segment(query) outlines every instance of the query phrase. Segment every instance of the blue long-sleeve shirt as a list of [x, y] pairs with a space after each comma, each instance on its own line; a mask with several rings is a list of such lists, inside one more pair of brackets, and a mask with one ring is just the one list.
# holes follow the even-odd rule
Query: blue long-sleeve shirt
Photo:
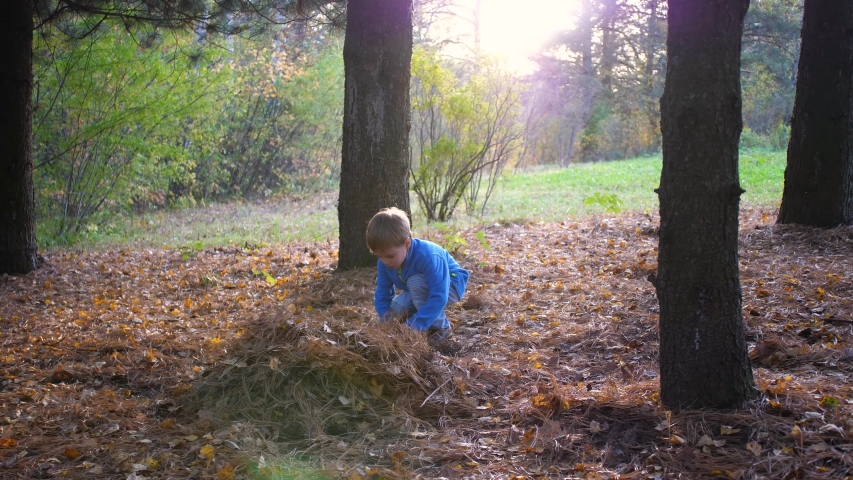
[[381, 261], [377, 262], [378, 275], [374, 299], [374, 306], [381, 320], [389, 310], [396, 289], [408, 291], [406, 281], [411, 276], [422, 274], [429, 287], [428, 301], [406, 322], [415, 330], [426, 330], [440, 317], [448, 301], [449, 288], [455, 288], [461, 299], [466, 289], [469, 272], [460, 266], [446, 249], [436, 244], [425, 240], [413, 238], [412, 243], [402, 266], [398, 269], [389, 269]]

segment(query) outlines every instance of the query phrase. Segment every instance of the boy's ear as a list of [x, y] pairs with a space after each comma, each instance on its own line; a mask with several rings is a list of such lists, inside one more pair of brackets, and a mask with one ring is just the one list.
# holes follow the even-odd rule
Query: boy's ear
[[412, 242], [411, 238], [407, 238], [405, 244], [407, 251], [411, 246]]

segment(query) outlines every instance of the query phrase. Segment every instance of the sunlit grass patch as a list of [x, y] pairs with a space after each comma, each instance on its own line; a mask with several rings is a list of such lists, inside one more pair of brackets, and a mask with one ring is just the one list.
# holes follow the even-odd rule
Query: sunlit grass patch
[[[659, 185], [662, 160], [660, 155], [635, 159], [571, 165], [567, 168], [547, 166], [517, 172], [507, 171], [499, 181], [482, 214], [468, 215], [462, 205], [448, 222], [428, 224], [413, 195], [411, 201], [415, 233], [429, 237], [481, 225], [553, 222], [619, 211], [654, 213], [658, 211], [658, 197], [654, 191]], [[125, 218], [116, 218], [85, 230], [71, 241], [76, 247], [95, 249], [113, 246], [132, 247], [152, 247], [167, 246], [199, 249], [225, 245], [265, 245], [298, 241], [334, 241], [338, 236], [337, 193], [330, 191], [303, 198], [236, 202], [154, 212]], [[785, 162], [785, 151], [743, 150], [740, 155], [740, 183], [746, 191], [741, 200], [741, 206], [778, 206], [781, 200]], [[45, 241], [42, 245], [50, 248], [58, 242]]]

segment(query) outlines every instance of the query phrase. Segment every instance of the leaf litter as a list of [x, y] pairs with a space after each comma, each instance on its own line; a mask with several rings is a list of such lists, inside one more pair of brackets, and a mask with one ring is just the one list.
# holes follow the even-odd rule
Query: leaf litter
[[49, 253], [47, 266], [28, 275], [0, 277], [0, 374], [0, 468], [3, 478], [417, 478], [844, 478], [851, 470], [853, 337], [853, 228], [819, 229], [774, 225], [775, 210], [745, 207], [741, 217], [740, 256], [744, 318], [759, 398], [737, 411], [667, 411], [658, 403], [657, 301], [648, 276], [656, 271], [658, 218], [643, 214], [593, 217], [550, 224], [499, 224], [463, 232], [455, 256], [473, 275], [464, 301], [448, 311], [455, 331], [451, 351], [431, 351], [423, 337], [398, 324], [378, 324], [372, 309], [373, 269], [334, 274], [337, 254], [335, 243], [294, 243], [270, 246], [246, 245], [198, 250], [175, 248]]

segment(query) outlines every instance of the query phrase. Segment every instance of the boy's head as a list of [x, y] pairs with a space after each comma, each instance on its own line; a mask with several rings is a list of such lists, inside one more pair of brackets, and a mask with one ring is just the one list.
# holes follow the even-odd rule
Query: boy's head
[[411, 244], [412, 234], [409, 219], [405, 212], [395, 207], [382, 209], [374, 215], [367, 226], [366, 235], [367, 245], [374, 255], [378, 256], [383, 263], [390, 268], [399, 268], [405, 259], [406, 252]]

